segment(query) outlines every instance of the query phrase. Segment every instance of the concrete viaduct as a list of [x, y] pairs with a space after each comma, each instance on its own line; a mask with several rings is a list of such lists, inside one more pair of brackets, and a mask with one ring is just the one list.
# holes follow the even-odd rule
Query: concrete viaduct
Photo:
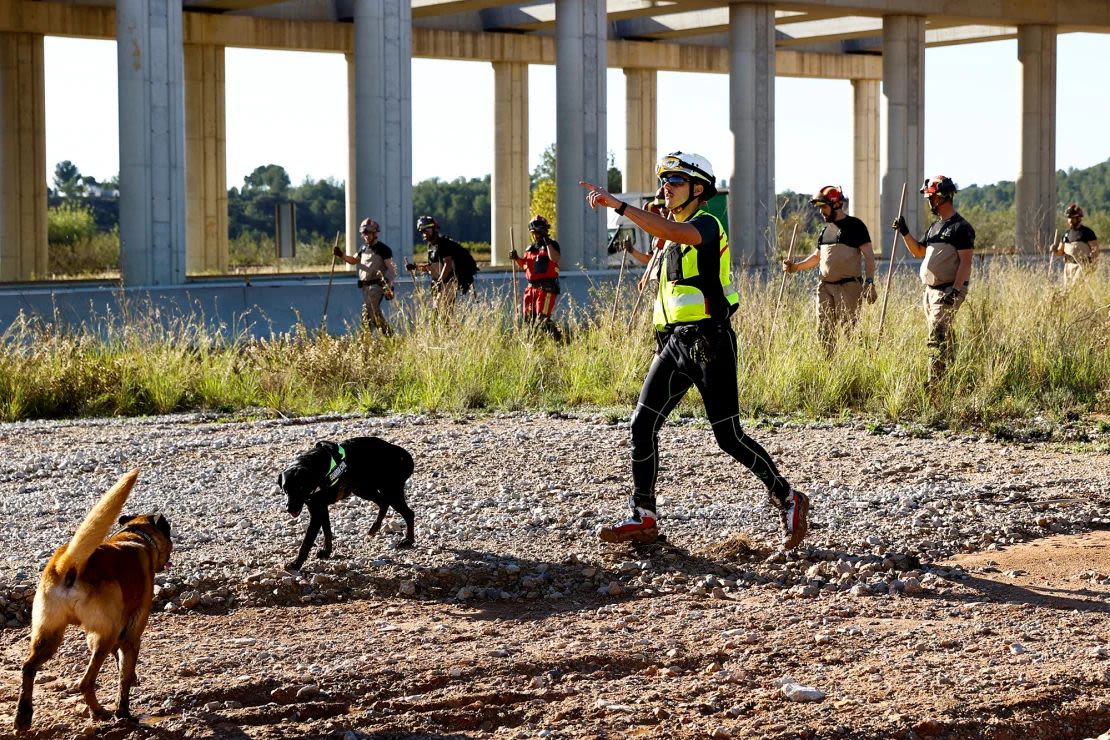
[[[0, 0], [0, 281], [25, 280], [46, 272], [46, 191], [43, 37], [47, 35], [116, 39], [118, 48], [122, 271], [125, 286], [180, 286], [191, 271], [223, 271], [227, 265], [227, 188], [225, 170], [224, 50], [228, 46], [343, 53], [347, 58], [349, 131], [348, 244], [354, 244], [356, 218], [369, 212], [382, 223], [385, 242], [404, 246], [414, 239], [411, 187], [411, 58], [490, 61], [494, 68], [493, 261], [506, 259], [509, 226], [528, 219], [528, 64], [556, 64], [556, 72], [559, 236], [569, 262], [593, 269], [604, 264], [604, 220], [588, 211], [576, 182], [581, 177], [604, 183], [606, 168], [606, 68], [623, 68], [627, 81], [627, 190], [654, 190], [657, 70], [729, 74], [733, 162], [714, 163], [733, 193], [730, 210], [735, 255], [743, 264], [763, 264], [774, 237], [774, 81], [775, 75], [851, 79], [854, 102], [854, 212], [874, 228], [894, 217], [903, 180], [914, 191], [924, 173], [924, 51], [927, 46], [1016, 38], [1021, 109], [1017, 244], [1026, 251], [1050, 240], [1055, 206], [1056, 54], [1058, 34], [1076, 31], [1110, 32], [1110, 0], [942, 0], [926, 5], [914, 0], [805, 0], [774, 5], [754, 0], [541, 0], [522, 3], [508, 0], [89, 0], [78, 3]], [[887, 112], [886, 163], [880, 173], [880, 108]], [[908, 198], [907, 218], [921, 223], [920, 200]]]

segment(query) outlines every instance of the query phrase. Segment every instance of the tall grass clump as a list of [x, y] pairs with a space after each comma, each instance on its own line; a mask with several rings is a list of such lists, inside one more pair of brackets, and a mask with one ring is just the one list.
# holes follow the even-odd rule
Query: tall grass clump
[[[124, 305], [124, 315], [97, 316], [78, 327], [20, 317], [0, 337], [0, 417], [4, 419], [162, 413], [194, 409], [225, 411], [261, 408], [288, 415], [347, 410], [367, 413], [633, 407], [654, 347], [648, 304], [633, 316], [634, 288], [628, 281], [613, 314], [613, 288], [598, 288], [586, 307], [569, 301], [560, 307], [564, 343], [514, 319], [506, 299], [496, 295], [462, 300], [451, 310], [441, 310], [427, 291], [397, 302], [390, 319], [397, 332], [388, 337], [368, 333], [355, 321], [339, 336], [303, 326], [258, 339], [199, 315], [170, 316], [152, 306]], [[912, 274], [896, 275], [881, 337], [878, 305], [865, 307], [859, 326], [845, 332], [828, 354], [816, 334], [812, 275], [790, 276], [772, 335], [778, 283], [749, 279], [741, 285], [741, 305], [733, 320], [739, 343], [738, 391], [741, 408], [747, 416], [798, 414], [811, 418], [836, 418], [855, 413], [888, 420], [919, 420], [963, 426], [996, 424], [1037, 414], [1057, 419], [1110, 410], [1110, 292], [1104, 272], [1065, 292], [1041, 268], [1022, 267], [1003, 257], [976, 264], [972, 289], [956, 321], [957, 350], [943, 383], [931, 390], [925, 388], [927, 357], [920, 285]], [[693, 390], [678, 413], [701, 413], [700, 399]]]

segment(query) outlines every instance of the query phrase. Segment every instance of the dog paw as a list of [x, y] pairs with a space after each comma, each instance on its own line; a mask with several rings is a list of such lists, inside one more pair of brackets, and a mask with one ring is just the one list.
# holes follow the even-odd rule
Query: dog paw
[[14, 722], [14, 728], [19, 731], [25, 731], [30, 728], [32, 721], [33, 711], [31, 708], [21, 707], [17, 711]]
[[319, 559], [325, 560], [330, 559], [331, 555], [331, 550], [324, 550], [322, 549], [317, 551], [316, 556]]
[[129, 709], [118, 709], [114, 714], [116, 721], [131, 722], [135, 721], [135, 718]]
[[414, 539], [410, 538], [405, 538], [398, 541], [394, 544], [395, 549], [406, 549], [414, 547]]
[[292, 561], [284, 566], [285, 570], [290, 571], [300, 571], [303, 563], [296, 561]]

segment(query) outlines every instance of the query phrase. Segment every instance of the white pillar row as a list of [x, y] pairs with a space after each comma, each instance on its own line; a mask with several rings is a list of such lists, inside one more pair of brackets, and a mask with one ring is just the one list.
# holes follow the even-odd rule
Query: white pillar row
[[226, 168], [225, 50], [222, 46], [185, 44], [184, 49], [186, 155], [186, 246], [188, 272], [227, 273], [229, 259], [228, 238], [228, 208]]
[[1020, 108], [1020, 169], [1016, 183], [1016, 248], [1023, 253], [1043, 252], [1051, 241], [1054, 229], [1057, 192], [1055, 167], [1056, 119], [1057, 31], [1055, 26], [1027, 25], [1018, 27], [1018, 45]]
[[353, 72], [348, 66], [349, 82], [353, 77], [353, 170], [347, 182], [348, 204], [355, 204], [347, 212], [349, 249], [357, 244], [357, 224], [365, 217], [374, 218], [381, 226], [380, 239], [391, 247], [398, 265], [411, 255], [416, 236], [412, 202], [411, 52], [412, 48], [411, 4], [406, 0], [354, 0], [354, 47]]
[[43, 35], [0, 32], [0, 281], [26, 280], [45, 277], [48, 269], [47, 228], [47, 184], [45, 160], [45, 84]]
[[[729, 181], [729, 230], [733, 262], [742, 267], [766, 265], [773, 256], [776, 239], [775, 219], [777, 215], [775, 183], [774, 131], [775, 89], [775, 14], [773, 5], [755, 4], [729, 5], [730, 47], [730, 127], [733, 138], [732, 176]], [[718, 176], [727, 169], [727, 163], [712, 163]], [[697, 143], [692, 141], [688, 149], [697, 152]]]
[[854, 115], [853, 138], [854, 145], [853, 162], [853, 189], [849, 196], [851, 213], [865, 222], [872, 238], [873, 247], [877, 250], [882, 248], [884, 231], [880, 219], [879, 187], [880, 183], [880, 119], [879, 108], [880, 84], [878, 80], [854, 79], [852, 83]]
[[607, 180], [606, 117], [607, 24], [605, 0], [556, 0], [556, 67], [557, 163], [556, 184], [557, 234], [562, 250], [563, 264], [566, 269], [603, 267], [606, 259], [606, 212], [591, 209], [585, 200], [585, 193], [577, 183], [582, 179], [604, 187]]
[[182, 6], [180, 0], [118, 0], [116, 21], [119, 99], [120, 213], [121, 271], [124, 284], [150, 286], [184, 283], [186, 263], [185, 244], [186, 202]]
[[491, 181], [492, 209], [491, 262], [495, 265], [507, 264], [510, 250], [510, 227], [514, 232], [517, 244], [522, 247], [528, 240], [527, 224], [530, 218], [530, 177], [528, 167], [528, 64], [496, 61], [493, 65], [494, 77], [494, 165]]
[[624, 191], [629, 192], [654, 192], [657, 188], [655, 170], [659, 156], [657, 130], [657, 72], [653, 69], [626, 68], [624, 72], [626, 80], [626, 160], [624, 178]]
[[902, 185], [906, 184], [905, 218], [912, 233], [921, 234], [924, 230], [922, 198], [918, 191], [926, 175], [945, 174], [959, 182], [958, 163], [938, 160], [933, 163], [936, 172], [924, 173], [924, 80], [925, 18], [921, 16], [886, 16], [883, 20], [883, 75], [882, 88], [887, 114], [887, 159], [882, 184], [880, 225], [889, 225], [897, 217]]

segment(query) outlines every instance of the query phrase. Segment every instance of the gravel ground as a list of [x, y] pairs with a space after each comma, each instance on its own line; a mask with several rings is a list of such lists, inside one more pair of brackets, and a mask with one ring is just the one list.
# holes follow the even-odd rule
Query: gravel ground
[[[933, 434], [894, 428], [872, 433], [862, 425], [765, 424], [752, 430], [796, 485], [813, 494], [812, 533], [796, 554], [774, 554], [777, 520], [755, 478], [717, 450], [704, 423], [683, 420], [663, 430], [659, 503], [666, 543], [649, 547], [602, 547], [592, 531], [623, 513], [628, 490], [628, 427], [604, 416], [517, 414], [470, 419], [341, 417], [223, 422], [204, 415], [0, 425], [0, 614], [4, 677], [0, 681], [0, 727], [9, 727], [28, 635], [29, 605], [42, 565], [119, 473], [136, 465], [143, 471], [126, 510], [163, 512], [175, 528], [172, 567], [160, 575], [132, 702], [141, 724], [87, 725], [69, 688], [80, 677], [86, 648], [74, 635], [39, 675], [35, 731], [45, 738], [95, 732], [104, 737], [640, 737], [1094, 737], [1110, 728], [1110, 532], [1110, 461], [1103, 438], [1079, 452], [1044, 443], [998, 443], [975, 435]], [[394, 513], [377, 538], [366, 537], [376, 507], [356, 499], [333, 507], [334, 560], [310, 559], [301, 573], [284, 572], [308, 521], [287, 516], [276, 474], [314, 441], [368, 434], [404, 445], [418, 461], [408, 498], [417, 515], [417, 548], [394, 550], [403, 525]], [[116, 683], [105, 669], [99, 685], [106, 700]]]

